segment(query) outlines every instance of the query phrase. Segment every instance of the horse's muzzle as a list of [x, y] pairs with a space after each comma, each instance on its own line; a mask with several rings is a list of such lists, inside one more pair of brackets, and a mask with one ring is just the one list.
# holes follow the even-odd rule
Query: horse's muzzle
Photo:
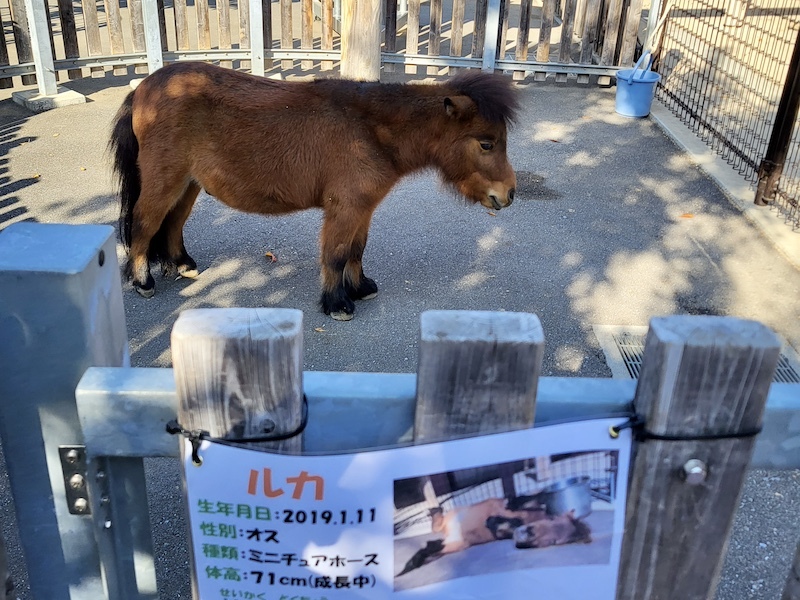
[[497, 210], [510, 206], [513, 202], [515, 194], [514, 188], [511, 188], [508, 192], [505, 203], [502, 203], [497, 195], [492, 193], [489, 194], [489, 199], [493, 207]]

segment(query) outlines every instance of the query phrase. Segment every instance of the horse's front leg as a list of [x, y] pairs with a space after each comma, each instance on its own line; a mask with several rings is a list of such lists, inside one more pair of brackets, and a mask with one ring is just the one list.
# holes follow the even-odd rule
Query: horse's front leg
[[321, 235], [321, 269], [322, 291], [320, 302], [323, 312], [338, 320], [351, 320], [355, 309], [353, 300], [373, 298], [377, 293], [377, 284], [363, 274], [362, 261], [372, 211], [359, 211], [346, 210], [339, 205], [327, 209]]

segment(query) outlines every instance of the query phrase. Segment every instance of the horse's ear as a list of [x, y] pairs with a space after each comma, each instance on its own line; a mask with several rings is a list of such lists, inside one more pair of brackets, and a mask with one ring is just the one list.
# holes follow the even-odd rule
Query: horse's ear
[[475, 104], [468, 96], [454, 96], [452, 97], [446, 97], [444, 101], [445, 110], [448, 116], [458, 119], [469, 114], [470, 109], [474, 108]]

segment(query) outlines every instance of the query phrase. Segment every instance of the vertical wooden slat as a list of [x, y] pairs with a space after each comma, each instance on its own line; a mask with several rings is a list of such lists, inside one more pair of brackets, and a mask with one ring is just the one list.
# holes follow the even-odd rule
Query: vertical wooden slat
[[[406, 32], [406, 54], [418, 54], [420, 15], [420, 0], [408, 0], [408, 8]], [[417, 74], [418, 70], [417, 65], [405, 65], [405, 74]]]
[[634, 56], [641, 17], [642, 4], [642, 0], [631, 0], [627, 13], [626, 23], [624, 31], [622, 44], [620, 52], [619, 66], [631, 66], [634, 62]]
[[[53, 28], [53, 22], [50, 16], [51, 9], [49, 0], [41, 0], [42, 4], [45, 8], [45, 13], [47, 17], [46, 21], [49, 40], [49, 46], [51, 53], [51, 58], [54, 62], [57, 58], [56, 53], [56, 47]], [[54, 74], [57, 81], [60, 77], [60, 73], [53, 68]], [[36, 0], [32, 0], [32, 2], [36, 2]]]
[[[333, 14], [334, 0], [321, 0], [322, 4], [322, 33], [321, 46], [323, 50], [333, 50], [333, 27], [334, 19]], [[321, 70], [329, 70], [333, 69], [333, 61], [327, 60], [321, 61]]]
[[507, 43], [509, 10], [510, 0], [501, 0], [501, 30], [496, 50], [496, 55], [500, 61], [505, 58], [505, 52]]
[[187, 50], [190, 48], [187, 0], [173, 0], [174, 14], [176, 31], [177, 45], [177, 50]]
[[472, 48], [472, 58], [483, 58], [483, 46], [486, 35], [486, 26], [487, 16], [488, 0], [476, 0], [476, 7]]
[[[107, 17], [107, 24], [109, 32], [111, 49], [111, 54], [125, 54], [124, 40], [122, 30], [122, 23], [119, 2], [119, 0], [105, 0], [106, 13]], [[125, 66], [114, 66], [112, 72], [116, 75], [126, 75], [129, 69]]]
[[578, 0], [566, 0], [562, 25], [562, 30], [559, 57], [559, 61], [566, 64], [571, 63], [571, 49], [574, 30], [574, 24]]
[[463, 49], [463, 31], [466, 0], [453, 0], [452, 7], [451, 31], [450, 36], [450, 55], [456, 57], [461, 57]]
[[198, 30], [198, 49], [211, 49], [210, 19], [209, 0], [195, 0], [195, 6]]
[[[550, 43], [556, 6], [556, 0], [544, 0], [543, 5], [539, 40], [537, 48], [536, 60], [540, 62], [549, 62], [550, 48]], [[546, 79], [546, 72], [536, 72], [533, 77], [537, 81], [542, 81]]]
[[476, 435], [503, 432], [533, 427], [537, 388], [544, 346], [544, 337], [539, 319], [534, 314], [467, 311], [428, 311], [422, 312], [414, 438], [416, 443], [433, 442]]
[[[232, 46], [231, 21], [230, 16], [230, 5], [229, 0], [217, 0], [216, 7], [218, 19], [219, 35], [219, 47], [221, 50], [226, 49], [230, 49]], [[220, 60], [220, 66], [227, 68], [232, 68], [233, 64], [232, 60]]]
[[[61, 26], [63, 44], [66, 58], [80, 58], [80, 53], [78, 43], [77, 32], [75, 22], [73, 5], [71, 0], [58, 0], [59, 17]], [[82, 75], [81, 69], [71, 69], [67, 72], [69, 79], [80, 78]]]
[[[33, 53], [26, 10], [24, 0], [9, 0], [9, 7], [11, 18], [13, 35], [19, 63], [33, 62]], [[36, 84], [36, 79], [35, 75], [22, 75], [22, 81], [23, 85], [32, 85]]]
[[[516, 61], [527, 61], [529, 49], [530, 21], [532, 0], [521, 0], [520, 5], [520, 19], [515, 57]], [[513, 79], [518, 80], [524, 79], [525, 75], [525, 70], [514, 71]]]
[[168, 51], [168, 44], [165, 12], [164, 5], [164, 0], [157, 0], [157, 6], [159, 26], [162, 53]]
[[[301, 49], [311, 50], [313, 46], [313, 0], [301, 0]], [[313, 68], [313, 60], [305, 59], [300, 61], [302, 70], [309, 70]]]
[[[385, 22], [384, 51], [388, 53], [395, 53], [397, 45], [397, 14], [398, 4], [397, 0], [385, 0], [384, 6]], [[395, 65], [392, 63], [386, 63], [383, 68], [387, 72], [395, 72]]]
[[[302, 311], [290, 309], [194, 309], [182, 312], [172, 329], [171, 342], [177, 396], [179, 421], [184, 428], [206, 430], [212, 437], [227, 438], [258, 437], [274, 427], [274, 433], [287, 433], [297, 429], [302, 420], [303, 408], [302, 369]], [[287, 453], [300, 453], [302, 436], [297, 436], [280, 442], [249, 444], [253, 447], [274, 449]]]
[[[103, 53], [99, 27], [97, 7], [97, 0], [82, 0], [82, 8], [89, 56], [99, 56]], [[103, 77], [106, 71], [101, 67], [94, 67], [90, 69], [91, 77]]]
[[[271, 52], [272, 48], [272, 4], [271, 0], [262, 0], [262, 31], [264, 47]], [[264, 65], [265, 63], [265, 69], [271, 69], [273, 66], [273, 62], [272, 58], [265, 56]]]
[[586, 11], [582, 36], [581, 43], [580, 64], [591, 65], [593, 52], [597, 39], [597, 30], [599, 15], [601, 4], [601, 0], [586, 0]]
[[[430, 23], [429, 28], [428, 51], [428, 56], [440, 56], [441, 52], [441, 31], [443, 11], [442, 0], [430, 0]], [[435, 66], [428, 66], [427, 71], [427, 75], [437, 75], [439, 72], [439, 67]]]
[[[238, 0], [239, 26], [239, 49], [248, 49], [251, 47], [250, 26], [250, 15], [249, 0]], [[240, 67], [243, 69], [250, 69], [251, 65], [251, 60], [240, 60]]]
[[[133, 50], [136, 52], [144, 52], [146, 48], [145, 43], [145, 33], [143, 7], [143, 0], [129, 0], [128, 5], [131, 19]], [[148, 68], [145, 63], [134, 65], [134, 72], [138, 74], [143, 74], [148, 73]]]
[[[293, 49], [292, 15], [292, 0], [280, 0], [281, 10], [281, 49]], [[281, 69], [288, 70], [293, 68], [293, 61], [290, 59], [285, 59], [281, 61]]]
[[638, 445], [629, 490], [616, 599], [635, 600], [662, 597], [687, 599], [713, 598], [725, 554], [729, 534], [756, 439], [752, 432], [760, 428], [767, 397], [782, 345], [777, 336], [760, 323], [727, 317], [676, 316], [651, 320], [634, 402], [635, 412], [644, 419], [646, 430], [658, 436], [685, 438], [665, 440], [649, 438]]
[[619, 33], [622, 27], [623, 0], [609, 0], [608, 10], [606, 18], [605, 33], [603, 40], [603, 45], [600, 57], [600, 65], [610, 65], [614, 64], [618, 38]]
[[[575, 14], [577, 0], [566, 0], [563, 17], [559, 57], [559, 62], [565, 64], [571, 63], [571, 52]], [[558, 73], [555, 80], [560, 83], [566, 82], [567, 78], [567, 73]]]
[[587, 0], [577, 0], [576, 15], [575, 20], [574, 31], [578, 33], [579, 36], [582, 36], [584, 29], [586, 10]]
[[[0, 65], [6, 66], [10, 64], [9, 61], [10, 60], [5, 35], [0, 35]], [[13, 79], [10, 77], [0, 78], [0, 89], [5, 89], [13, 87]], [[0, 21], [0, 31], [4, 31], [4, 25], [1, 18]], [[3, 556], [5, 556], [5, 551], [3, 548]]]

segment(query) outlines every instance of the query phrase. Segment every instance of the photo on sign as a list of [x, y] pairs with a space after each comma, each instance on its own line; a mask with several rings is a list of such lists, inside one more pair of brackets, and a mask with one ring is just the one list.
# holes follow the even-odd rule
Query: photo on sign
[[618, 473], [618, 450], [598, 450], [545, 456], [442, 473], [437, 473], [394, 481], [394, 590], [401, 591], [463, 577], [517, 570], [586, 565], [602, 565], [610, 563]]

